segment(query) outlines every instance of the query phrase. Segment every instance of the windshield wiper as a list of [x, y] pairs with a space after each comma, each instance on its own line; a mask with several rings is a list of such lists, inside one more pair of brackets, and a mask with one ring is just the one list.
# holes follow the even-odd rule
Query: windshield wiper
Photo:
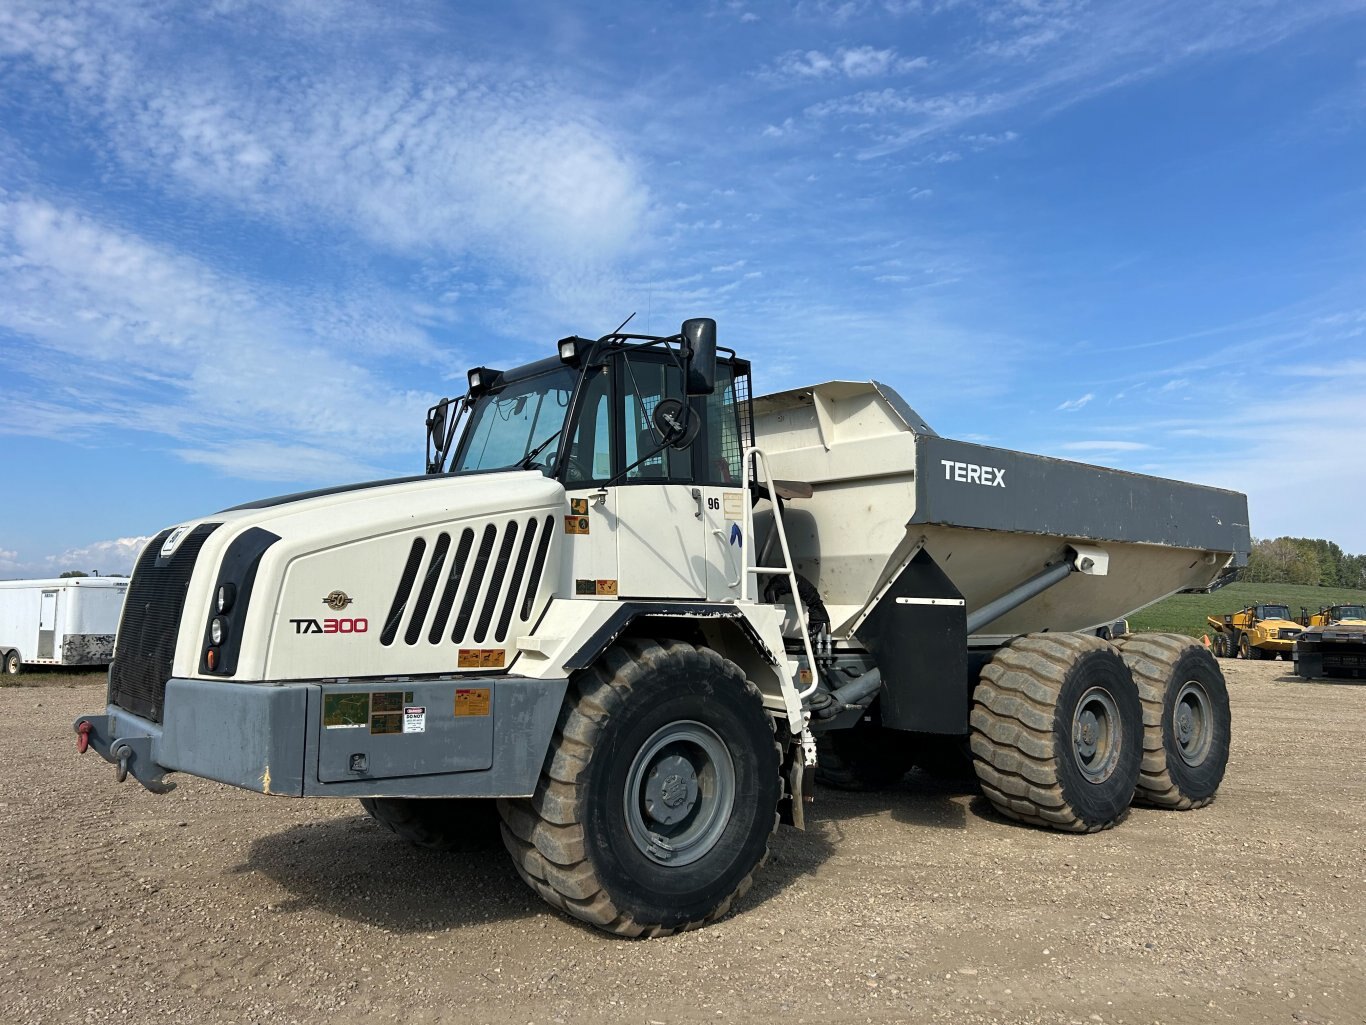
[[535, 461], [536, 457], [562, 433], [563, 428], [560, 428], [535, 447], [527, 452], [525, 456], [517, 464], [520, 469], [530, 470], [536, 465]]

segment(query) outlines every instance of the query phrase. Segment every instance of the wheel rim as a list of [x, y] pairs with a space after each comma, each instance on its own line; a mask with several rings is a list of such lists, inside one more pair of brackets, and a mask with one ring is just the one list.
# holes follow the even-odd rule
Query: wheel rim
[[1202, 764], [1208, 755], [1213, 741], [1213, 717], [1210, 699], [1204, 687], [1197, 681], [1192, 680], [1185, 683], [1177, 695], [1173, 710], [1173, 734], [1178, 753], [1187, 765], [1196, 766]]
[[736, 794], [735, 764], [726, 745], [709, 726], [690, 720], [671, 723], [657, 730], [642, 746], [628, 769], [624, 798], [626, 823], [632, 842], [651, 860], [667, 866], [685, 866], [703, 857], [716, 845], [729, 822]]
[[1104, 688], [1094, 687], [1084, 693], [1075, 706], [1072, 728], [1072, 744], [1075, 763], [1085, 778], [1092, 783], [1101, 783], [1110, 777], [1119, 761], [1121, 742], [1119, 710], [1112, 696]]

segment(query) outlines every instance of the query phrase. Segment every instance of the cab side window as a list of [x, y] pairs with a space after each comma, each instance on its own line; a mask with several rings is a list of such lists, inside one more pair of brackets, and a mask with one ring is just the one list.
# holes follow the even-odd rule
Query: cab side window
[[612, 474], [611, 422], [610, 409], [610, 368], [605, 366], [593, 372], [594, 376], [587, 382], [581, 411], [570, 448], [568, 462], [565, 468], [565, 482], [567, 486], [584, 485], [597, 481], [606, 481]]
[[629, 468], [624, 479], [628, 481], [661, 480], [691, 480], [691, 458], [689, 452], [666, 447], [659, 451], [663, 438], [651, 419], [655, 409], [663, 398], [683, 398], [681, 373], [675, 365], [627, 352], [622, 359], [623, 395], [624, 465]]
[[707, 450], [705, 474], [705, 482], [725, 485], [740, 486], [742, 478], [742, 448], [736, 404], [736, 392], [733, 366], [720, 362], [717, 367], [715, 392], [706, 397], [706, 430]]

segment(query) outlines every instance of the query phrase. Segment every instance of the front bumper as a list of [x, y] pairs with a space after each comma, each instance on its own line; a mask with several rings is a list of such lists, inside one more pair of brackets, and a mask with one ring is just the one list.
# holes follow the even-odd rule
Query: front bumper
[[154, 723], [111, 704], [104, 713], [81, 716], [75, 724], [80, 750], [87, 746], [117, 767], [120, 781], [130, 774], [152, 792], [165, 793], [175, 786], [166, 776], [176, 771], [271, 795], [357, 797], [519, 797], [533, 794], [568, 681], [480, 676], [418, 680], [265, 684], [173, 679], [166, 684], [162, 724]]

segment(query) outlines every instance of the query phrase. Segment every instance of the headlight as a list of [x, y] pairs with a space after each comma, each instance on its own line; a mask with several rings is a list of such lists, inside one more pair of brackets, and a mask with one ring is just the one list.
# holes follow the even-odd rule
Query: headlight
[[210, 638], [213, 645], [221, 645], [227, 637], [228, 631], [227, 621], [222, 617], [216, 617], [211, 621], [210, 628]]
[[229, 583], [225, 583], [220, 585], [216, 593], [215, 603], [216, 611], [221, 615], [230, 611], [234, 602], [235, 594], [235, 588], [233, 584]]

